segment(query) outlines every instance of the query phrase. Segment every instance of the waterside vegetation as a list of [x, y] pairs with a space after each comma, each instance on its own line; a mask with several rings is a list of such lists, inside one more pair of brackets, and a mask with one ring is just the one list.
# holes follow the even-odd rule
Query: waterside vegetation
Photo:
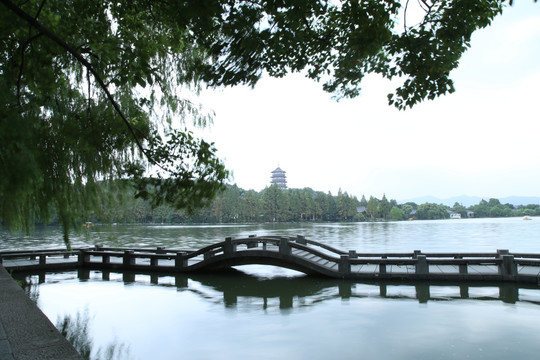
[[[126, 184], [122, 186], [107, 187], [103, 189], [103, 197], [108, 199], [107, 205], [98, 212], [91, 213], [87, 220], [91, 223], [157, 223], [170, 224], [193, 223], [226, 223], [299, 222], [345, 222], [423, 220], [448, 219], [457, 215], [462, 218], [529, 216], [540, 216], [540, 205], [536, 204], [514, 206], [510, 204], [503, 204], [497, 199], [481, 200], [478, 204], [466, 207], [456, 202], [452, 207], [433, 203], [417, 204], [413, 202], [399, 203], [393, 199], [389, 199], [383, 194], [382, 198], [362, 196], [360, 200], [355, 196], [339, 190], [337, 195], [307, 188], [301, 189], [280, 189], [274, 185], [259, 191], [242, 189], [236, 185], [230, 185], [212, 201], [210, 205], [195, 211], [179, 210], [168, 204], [162, 204], [153, 208], [150, 201], [133, 197], [133, 188]], [[53, 217], [52, 223], [59, 221]]]

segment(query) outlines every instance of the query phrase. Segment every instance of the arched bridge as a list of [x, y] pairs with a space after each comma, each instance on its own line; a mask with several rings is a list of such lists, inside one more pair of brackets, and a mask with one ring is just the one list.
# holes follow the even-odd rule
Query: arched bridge
[[494, 253], [426, 253], [416, 250], [411, 253], [358, 253], [353, 250], [345, 251], [334, 248], [323, 243], [307, 239], [303, 236], [290, 237], [260, 236], [253, 235], [246, 238], [235, 239], [227, 238], [223, 241], [195, 251], [185, 251], [160, 248], [154, 249], [116, 249], [99, 246], [71, 251], [52, 250], [16, 252], [0, 252], [0, 263], [9, 270], [16, 271], [26, 270], [95, 269], [125, 271], [186, 273], [208, 271], [217, 271], [239, 265], [258, 264], [278, 266], [295, 270], [308, 274], [337, 278], [367, 280], [390, 279], [416, 280], [493, 281], [527, 282], [540, 285], [540, 254], [511, 253], [507, 250], [498, 250]]

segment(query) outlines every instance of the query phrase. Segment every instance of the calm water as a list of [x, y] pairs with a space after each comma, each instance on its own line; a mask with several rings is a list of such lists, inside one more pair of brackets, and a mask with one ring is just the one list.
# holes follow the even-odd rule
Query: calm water
[[[366, 283], [310, 278], [289, 270], [259, 266], [248, 266], [233, 274], [180, 276], [87, 272], [19, 276], [27, 291], [54, 323], [68, 322], [72, 333], [78, 335], [79, 344], [88, 345], [93, 358], [136, 359], [277, 359], [332, 359], [336, 358], [407, 359], [537, 359], [540, 348], [540, 289], [484, 284]], [[540, 253], [540, 217], [529, 221], [515, 218], [403, 222], [393, 223], [253, 225], [245, 226], [130, 226], [94, 227], [86, 234], [74, 237], [74, 247], [98, 244], [135, 247], [164, 246], [168, 248], [195, 249], [222, 240], [227, 236], [282, 234], [289, 235], [303, 234], [308, 238], [325, 242], [339, 248], [362, 251], [491, 251], [508, 248], [512, 251]], [[31, 237], [16, 236], [0, 233], [0, 250], [19, 248], [54, 248], [63, 246], [59, 229], [43, 228]]]

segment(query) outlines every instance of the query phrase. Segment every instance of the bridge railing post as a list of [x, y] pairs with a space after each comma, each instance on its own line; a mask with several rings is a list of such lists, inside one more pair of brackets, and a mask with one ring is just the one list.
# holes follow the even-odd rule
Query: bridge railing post
[[518, 273], [517, 269], [517, 265], [514, 260], [514, 256], [512, 255], [501, 255], [502, 261], [499, 265], [499, 274], [503, 276], [504, 277], [512, 276], [516, 276]]
[[[458, 265], [459, 269], [459, 274], [467, 274], [468, 272], [468, 265], [466, 264], [460, 264]], [[458, 260], [463, 259], [463, 256], [454, 256], [454, 259]]]
[[40, 255], [39, 258], [39, 264], [41, 265], [45, 265], [46, 263], [47, 255]]
[[225, 255], [229, 255], [236, 251], [236, 244], [233, 244], [232, 241], [232, 237], [226, 237], [225, 240], [224, 244], [223, 251]]
[[248, 239], [252, 239], [252, 240], [247, 242], [247, 248], [249, 249], [253, 248], [257, 248], [258, 246], [258, 240], [256, 239], [256, 235], [250, 235], [249, 234]]
[[306, 242], [305, 236], [301, 235], [297, 235], [296, 239], [296, 243], [304, 245], [307, 245], [307, 240]]
[[503, 260], [499, 264], [498, 269], [498, 273], [504, 277], [517, 276], [518, 272], [517, 269], [517, 265], [514, 260], [514, 256], [510, 254], [509, 249], [497, 249], [497, 258]]
[[290, 255], [291, 253], [291, 248], [289, 243], [289, 239], [286, 237], [282, 237], [280, 238], [279, 247], [279, 253], [282, 255]]
[[133, 257], [134, 251], [135, 250], [125, 250], [124, 252], [123, 261], [123, 265], [126, 266], [130, 266], [135, 265], [135, 257]]
[[344, 275], [350, 273], [351, 269], [350, 261], [349, 256], [348, 254], [342, 254], [340, 257], [340, 261], [338, 266], [338, 270], [341, 275]]
[[427, 275], [429, 272], [429, 264], [427, 263], [427, 259], [426, 255], [417, 255], [416, 260], [415, 273], [418, 275]]
[[88, 263], [90, 260], [90, 256], [86, 251], [81, 249], [78, 254], [78, 263], [80, 267], [84, 267], [86, 263]]
[[495, 257], [500, 258], [504, 255], [508, 255], [510, 254], [508, 249], [497, 249], [497, 256]]
[[[379, 274], [386, 274], [387, 272], [387, 267], [385, 263], [379, 263]], [[388, 257], [386, 256], [382, 256], [381, 259], [387, 259]]]
[[188, 260], [185, 258], [184, 253], [185, 252], [178, 252], [176, 253], [175, 262], [175, 268], [180, 269], [186, 268], [188, 265]]

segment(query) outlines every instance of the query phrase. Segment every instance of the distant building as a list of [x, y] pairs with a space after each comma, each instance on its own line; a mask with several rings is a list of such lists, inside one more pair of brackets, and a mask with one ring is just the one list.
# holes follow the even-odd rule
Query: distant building
[[283, 170], [278, 166], [276, 169], [271, 172], [271, 185], [275, 184], [281, 189], [287, 189], [286, 172]]
[[[451, 210], [447, 210], [448, 213], [451, 219], [461, 219], [462, 217], [460, 213], [457, 213]], [[467, 213], [466, 213], [468, 218], [473, 218], [474, 216], [474, 212], [469, 210], [468, 209]]]

